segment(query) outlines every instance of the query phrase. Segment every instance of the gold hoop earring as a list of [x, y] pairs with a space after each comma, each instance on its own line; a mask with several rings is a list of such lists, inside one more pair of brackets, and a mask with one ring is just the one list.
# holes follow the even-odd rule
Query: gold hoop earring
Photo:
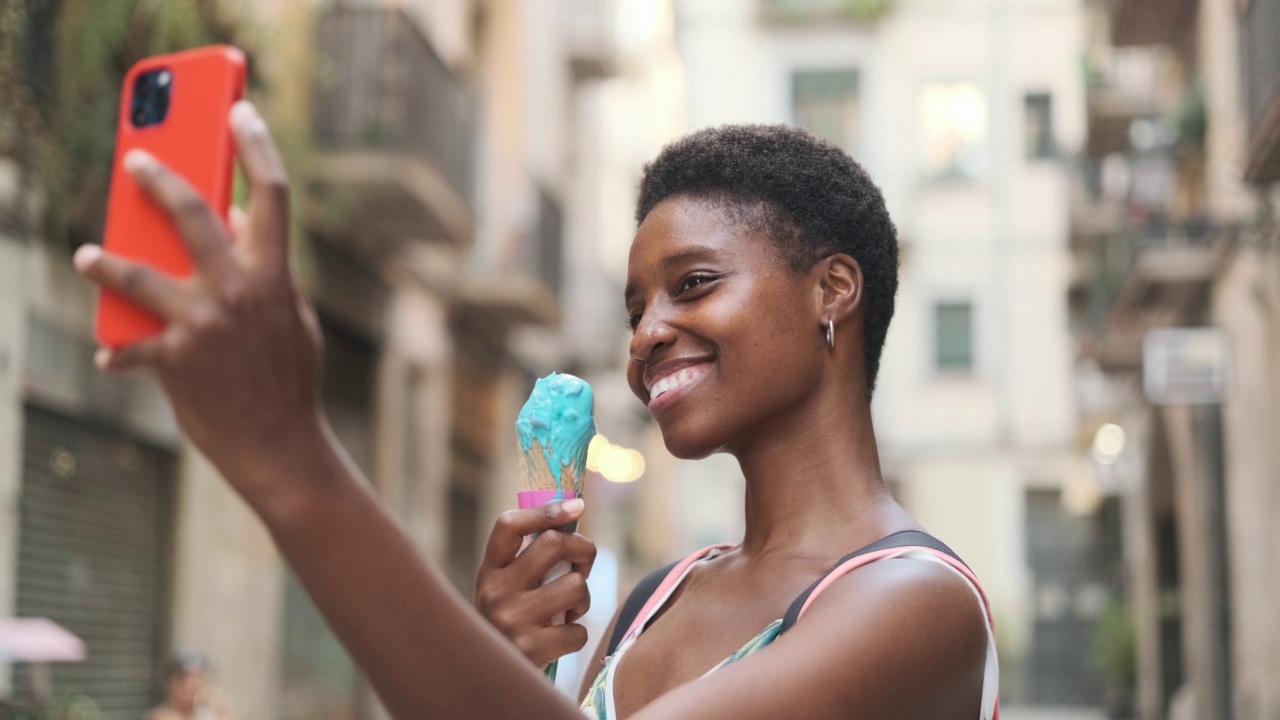
[[834, 323], [832, 319], [828, 317], [826, 331], [826, 344], [830, 349], [834, 349], [835, 343], [835, 332]]

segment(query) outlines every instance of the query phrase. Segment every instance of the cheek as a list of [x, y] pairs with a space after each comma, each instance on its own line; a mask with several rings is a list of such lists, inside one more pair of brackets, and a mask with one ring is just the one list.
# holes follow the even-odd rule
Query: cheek
[[625, 375], [628, 385], [635, 396], [643, 402], [645, 398], [642, 375], [643, 375], [643, 365], [629, 359], [625, 368]]
[[735, 380], [766, 384], [788, 379], [808, 369], [814, 354], [813, 339], [816, 333], [794, 292], [769, 287], [770, 283], [758, 283], [744, 289], [740, 296], [727, 298], [711, 310], [715, 322], [724, 329], [722, 360], [726, 370]]

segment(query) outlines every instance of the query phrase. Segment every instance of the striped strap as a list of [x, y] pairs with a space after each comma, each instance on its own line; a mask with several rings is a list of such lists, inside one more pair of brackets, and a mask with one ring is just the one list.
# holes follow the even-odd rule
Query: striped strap
[[661, 606], [666, 600], [687, 569], [696, 562], [704, 558], [714, 551], [732, 548], [732, 544], [718, 544], [703, 548], [688, 556], [673, 566], [656, 588], [628, 626], [626, 631], [621, 637], [617, 645], [619, 647], [638, 631]]

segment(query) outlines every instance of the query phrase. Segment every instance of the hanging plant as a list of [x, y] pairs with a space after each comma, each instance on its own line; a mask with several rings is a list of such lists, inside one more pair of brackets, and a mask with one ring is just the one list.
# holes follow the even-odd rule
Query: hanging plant
[[764, 5], [765, 13], [773, 19], [785, 22], [809, 22], [832, 19], [849, 21], [858, 24], [872, 24], [880, 20], [893, 9], [896, 0], [765, 0]]
[[[101, 238], [121, 88], [127, 69], [141, 58], [215, 42], [236, 42], [239, 24], [212, 0], [48, 0], [29, 4], [27, 11], [6, 8], [0, 30], [7, 41], [0, 64], [0, 77], [6, 96], [19, 97], [15, 118], [0, 118], [0, 129], [21, 123], [21, 133], [32, 147], [25, 155], [27, 166], [37, 166], [45, 198], [43, 223], [46, 236], [56, 244], [73, 246]], [[6, 0], [7, 5], [19, 5], [21, 0]]]

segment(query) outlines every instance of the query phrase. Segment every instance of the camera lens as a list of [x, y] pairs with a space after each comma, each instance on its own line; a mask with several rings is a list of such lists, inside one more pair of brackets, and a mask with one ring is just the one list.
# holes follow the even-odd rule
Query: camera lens
[[166, 118], [170, 105], [172, 86], [175, 79], [171, 69], [156, 69], [139, 74], [134, 81], [130, 117], [134, 126], [140, 128], [162, 123]]

